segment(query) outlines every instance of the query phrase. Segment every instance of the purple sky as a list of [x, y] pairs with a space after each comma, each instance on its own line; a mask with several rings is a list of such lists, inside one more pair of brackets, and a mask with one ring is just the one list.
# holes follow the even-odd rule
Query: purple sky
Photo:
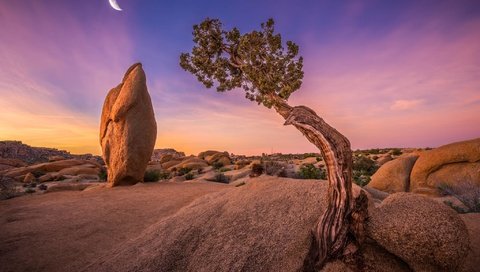
[[207, 149], [225, 150], [240, 154], [316, 152], [315, 148], [293, 127], [284, 127], [282, 118], [273, 111], [246, 100], [242, 89], [220, 94], [213, 89], [206, 89], [178, 65], [179, 54], [190, 50], [193, 45], [191, 34], [192, 25], [207, 17], [220, 18], [228, 28], [238, 26], [242, 32], [258, 28], [261, 22], [273, 17], [284, 40], [294, 40], [300, 47], [300, 53], [305, 59], [305, 76], [302, 88], [291, 96], [289, 103], [293, 105], [306, 104], [349, 138], [353, 148], [390, 147], [433, 147], [455, 141], [480, 137], [480, 1], [341, 1], [188, 1], [118, 0], [123, 12], [114, 11], [105, 0], [20, 0], [16, 1], [0, 0], [0, 140], [21, 140], [28, 144], [61, 148], [77, 153], [89, 152], [99, 154], [98, 132], [101, 109], [106, 92], [120, 82], [126, 69], [135, 62], [141, 61], [144, 65], [157, 119], [158, 129], [157, 148], [170, 147], [194, 154]]

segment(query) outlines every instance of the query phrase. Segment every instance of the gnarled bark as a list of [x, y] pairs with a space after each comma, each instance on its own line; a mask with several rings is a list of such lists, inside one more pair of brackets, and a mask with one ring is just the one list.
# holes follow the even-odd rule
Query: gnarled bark
[[352, 153], [348, 139], [335, 129], [329, 125], [312, 110], [304, 106], [290, 107], [283, 99], [276, 97], [271, 97], [274, 101], [274, 108], [286, 120], [285, 125], [293, 125], [311, 142], [319, 148], [327, 166], [329, 187], [327, 208], [313, 231], [316, 246], [314, 260], [317, 269], [321, 268], [328, 259], [335, 258], [353, 253], [363, 240], [363, 222], [367, 215], [367, 199], [363, 193], [358, 199], [358, 203], [354, 203], [352, 192]]

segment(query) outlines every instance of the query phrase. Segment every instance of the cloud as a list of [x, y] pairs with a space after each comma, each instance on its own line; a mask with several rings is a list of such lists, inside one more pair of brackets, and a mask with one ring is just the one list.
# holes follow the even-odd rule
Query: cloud
[[408, 110], [413, 109], [422, 104], [423, 100], [417, 99], [419, 100], [396, 100], [390, 107], [391, 110]]

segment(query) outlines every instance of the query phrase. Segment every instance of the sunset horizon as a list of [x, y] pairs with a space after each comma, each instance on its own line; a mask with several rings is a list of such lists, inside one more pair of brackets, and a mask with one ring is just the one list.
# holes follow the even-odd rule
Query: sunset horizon
[[247, 155], [266, 153], [295, 153], [318, 152], [317, 148], [309, 142], [292, 126], [283, 126], [283, 120], [275, 111], [246, 100], [242, 89], [218, 94], [214, 88], [207, 89], [178, 65], [179, 54], [192, 48], [192, 26], [207, 17], [220, 18], [227, 29], [237, 26], [242, 32], [256, 29], [269, 18], [273, 18], [284, 41], [291, 40], [298, 44], [303, 57], [305, 74], [302, 87], [291, 95], [290, 105], [305, 105], [313, 109], [349, 139], [353, 149], [396, 147], [415, 148], [434, 147], [480, 137], [480, 5], [474, 1], [428, 3], [412, 1], [393, 4], [376, 1], [336, 3], [326, 1], [302, 5], [250, 1], [236, 2], [224, 8], [214, 1], [200, 4], [186, 1], [170, 4], [121, 1], [122, 11], [113, 10], [106, 1], [88, 5], [84, 2], [50, 1], [48, 6], [35, 1], [0, 3], [0, 35], [3, 41], [0, 45], [0, 57], [3, 61], [0, 70], [0, 140], [17, 140], [29, 145], [61, 149], [77, 154], [86, 153], [101, 155], [99, 139], [100, 115], [104, 99], [109, 90], [120, 83], [125, 70], [134, 62], [142, 62], [147, 76], [147, 85], [152, 99], [158, 130], [155, 148], [173, 148], [193, 155], [206, 150], [218, 150]]

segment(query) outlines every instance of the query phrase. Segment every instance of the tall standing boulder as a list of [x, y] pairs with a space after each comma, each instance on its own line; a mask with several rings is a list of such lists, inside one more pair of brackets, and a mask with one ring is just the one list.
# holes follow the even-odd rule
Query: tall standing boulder
[[146, 82], [146, 77], [141, 64], [138, 63], [131, 66], [127, 71], [121, 83], [110, 91], [105, 100], [102, 112], [100, 130], [100, 142], [102, 147], [103, 157], [108, 169], [108, 181], [110, 186], [134, 184], [143, 180], [144, 173], [153, 151], [155, 143], [157, 130], [155, 118], [150, 96], [147, 89]]

